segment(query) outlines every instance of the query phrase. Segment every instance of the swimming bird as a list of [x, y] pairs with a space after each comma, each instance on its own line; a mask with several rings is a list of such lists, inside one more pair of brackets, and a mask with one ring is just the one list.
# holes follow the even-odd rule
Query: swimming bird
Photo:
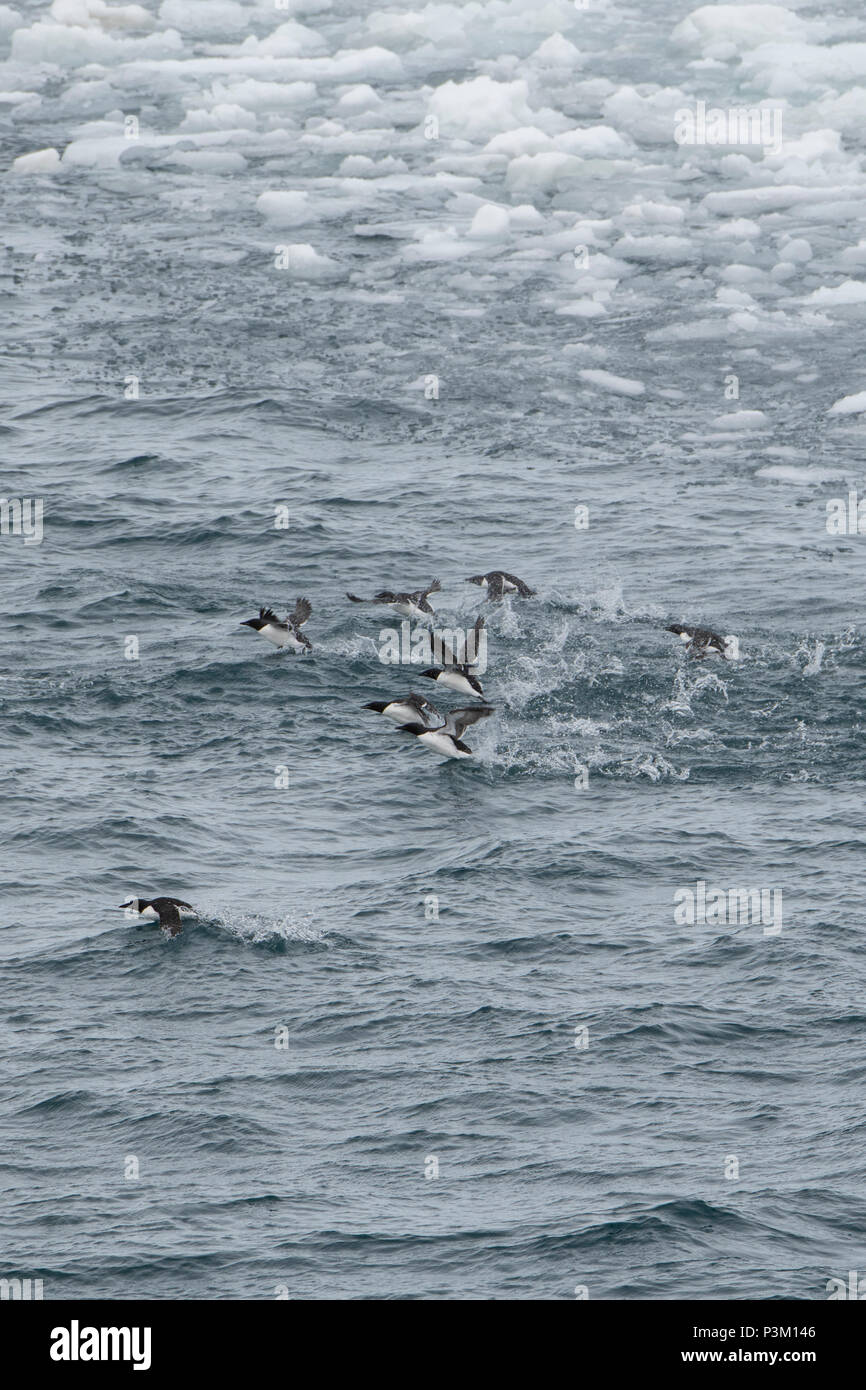
[[461, 759], [473, 756], [472, 751], [461, 739], [462, 734], [469, 725], [489, 716], [495, 711], [491, 706], [476, 706], [452, 710], [446, 715], [442, 724], [435, 728], [430, 728], [418, 722], [413, 722], [401, 725], [401, 731], [415, 735], [420, 743], [446, 758]]
[[277, 647], [289, 647], [297, 653], [312, 649], [312, 643], [300, 629], [310, 616], [312, 611], [311, 603], [305, 598], [298, 598], [293, 612], [282, 622], [271, 608], [260, 608], [259, 617], [244, 621], [241, 625], [249, 626]]
[[420, 719], [428, 727], [435, 726], [443, 717], [435, 707], [422, 697], [411, 692], [404, 698], [387, 702], [372, 702], [365, 705], [365, 709], [372, 710], [401, 725]]
[[468, 662], [458, 662], [454, 654], [446, 643], [440, 643], [443, 663], [442, 667], [434, 667], [420, 673], [421, 676], [435, 681], [440, 685], [454, 690], [469, 697], [484, 698], [481, 683], [472, 668], [477, 665], [479, 638], [485, 623], [483, 616], [477, 619], [473, 629], [474, 637], [462, 654], [466, 656], [470, 646], [474, 658]]
[[360, 598], [350, 593], [346, 595], [352, 603], [365, 604], [386, 605], [405, 617], [420, 617], [426, 615], [431, 615], [435, 612], [428, 601], [428, 596], [441, 590], [440, 580], [436, 579], [428, 588], [404, 593], [398, 593], [390, 591], [381, 591], [369, 599]]
[[487, 589], [487, 596], [492, 600], [499, 600], [507, 593], [515, 592], [521, 597], [527, 597], [534, 596], [536, 591], [532, 590], [525, 582], [513, 575], [503, 571], [492, 571], [485, 574], [469, 577], [464, 581], [475, 584]]
[[156, 922], [173, 937], [181, 933], [181, 917], [197, 916], [196, 910], [189, 904], [173, 897], [158, 897], [151, 899], [133, 898], [118, 907], [127, 910], [129, 916], [136, 916], [138, 921]]
[[718, 654], [727, 660], [726, 639], [708, 629], [689, 626], [671, 625], [666, 630], [679, 636], [691, 654], [702, 658], [708, 655]]

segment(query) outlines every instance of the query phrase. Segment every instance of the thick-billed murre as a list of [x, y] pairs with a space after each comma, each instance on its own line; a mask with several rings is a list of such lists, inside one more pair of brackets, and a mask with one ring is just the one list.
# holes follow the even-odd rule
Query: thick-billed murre
[[[471, 646], [473, 660], [459, 662], [447, 644], [441, 643], [443, 667], [436, 667], [420, 672], [421, 676], [435, 681], [440, 685], [472, 697], [483, 699], [484, 695], [481, 684], [473, 669], [477, 661], [479, 636], [485, 624], [485, 619], [481, 615], [473, 626], [474, 637]], [[465, 649], [461, 654], [465, 657], [468, 653]]]
[[442, 720], [442, 716], [431, 703], [422, 697], [411, 692], [406, 697], [392, 701], [367, 703], [364, 708], [378, 713], [400, 725], [420, 720], [426, 723], [426, 727], [434, 727]]
[[679, 636], [691, 654], [701, 657], [718, 654], [727, 660], [727, 644], [725, 638], [707, 629], [698, 627], [677, 625], [670, 625], [666, 630]]
[[440, 726], [431, 729], [420, 723], [416, 722], [401, 725], [401, 731], [415, 735], [419, 742], [432, 751], [448, 758], [461, 759], [473, 756], [472, 751], [460, 738], [467, 726], [491, 715], [494, 711], [493, 707], [485, 706], [476, 706], [456, 709], [449, 712]]
[[347, 598], [354, 603], [359, 604], [387, 605], [402, 616], [417, 617], [433, 615], [434, 611], [428, 601], [429, 594], [441, 591], [440, 581], [436, 578], [429, 587], [410, 592], [400, 593], [389, 591], [381, 591], [368, 600], [347, 592]]
[[464, 582], [472, 583], [487, 589], [487, 596], [492, 600], [499, 600], [507, 593], [516, 592], [520, 598], [534, 596], [536, 591], [532, 590], [525, 582], [513, 575], [503, 571], [492, 571], [485, 574], [469, 577]]
[[181, 932], [181, 921], [182, 917], [197, 916], [196, 910], [188, 903], [172, 897], [158, 897], [151, 899], [133, 898], [118, 906], [131, 917], [135, 917], [138, 921], [157, 922], [171, 936], [175, 936]]
[[312, 611], [311, 603], [305, 598], [298, 598], [293, 612], [282, 622], [271, 608], [260, 608], [259, 617], [243, 621], [241, 625], [249, 626], [277, 647], [288, 647], [297, 653], [312, 649], [312, 643], [300, 629], [310, 616]]

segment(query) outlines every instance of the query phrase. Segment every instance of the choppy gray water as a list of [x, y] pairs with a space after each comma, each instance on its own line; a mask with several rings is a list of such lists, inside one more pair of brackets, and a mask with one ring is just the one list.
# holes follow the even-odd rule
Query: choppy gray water
[[[45, 499], [42, 543], [0, 535], [4, 601], [0, 706], [4, 742], [2, 1275], [43, 1278], [46, 1297], [309, 1298], [826, 1298], [826, 1281], [866, 1267], [863, 1131], [863, 536], [828, 532], [827, 502], [862, 486], [866, 21], [856, 5], [703, 7], [501, 0], [407, 8], [292, 0], [288, 9], [224, 0], [121, 6], [58, 0], [0, 11], [4, 221], [3, 496]], [[421, 586], [438, 576], [437, 620], [453, 628], [489, 616], [487, 692], [497, 715], [467, 732], [475, 763], [442, 763], [361, 706], [430, 683], [378, 660], [389, 610], [352, 607], [344, 593]], [[782, 148], [677, 144], [674, 114], [698, 105], [780, 112]], [[677, 921], [675, 898], [700, 884], [774, 892], [783, 920]], [[239, 624], [265, 604], [284, 611], [303, 593], [313, 602], [310, 656], [277, 653]], [[175, 940], [125, 921], [116, 903], [157, 892], [190, 899], [202, 915]], [[697, 622], [738, 638], [739, 661], [692, 661], [665, 627]], [[464, 576], [501, 566], [529, 580], [538, 596], [490, 606]]]

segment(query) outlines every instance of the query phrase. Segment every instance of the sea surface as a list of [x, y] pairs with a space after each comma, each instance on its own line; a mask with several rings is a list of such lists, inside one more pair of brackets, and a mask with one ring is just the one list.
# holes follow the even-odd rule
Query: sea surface
[[[864, 489], [866, 15], [855, 1], [779, 6], [501, 0], [382, 8], [365, 0], [115, 4], [58, 0], [0, 8], [2, 496], [43, 501], [42, 535], [0, 534], [2, 805], [0, 1276], [43, 1279], [45, 1299], [825, 1299], [829, 1280], [866, 1270], [864, 534], [828, 531], [827, 503]], [[467, 702], [380, 656], [400, 617], [345, 599], [438, 580], [436, 624], [460, 630], [487, 616], [485, 694], [496, 714], [466, 731], [475, 760], [445, 763], [363, 705], [419, 689], [444, 709]], [[782, 148], [676, 143], [674, 113], [697, 104], [780, 112]], [[684, 921], [679, 905], [699, 888], [772, 892], [782, 919]], [[308, 655], [276, 651], [241, 623], [269, 604], [284, 612], [309, 597]], [[176, 939], [126, 919], [117, 904], [160, 893], [191, 901], [200, 914]], [[733, 637], [738, 659], [694, 659], [666, 627], [687, 622]], [[465, 578], [499, 567], [521, 576], [537, 596], [491, 603]]]

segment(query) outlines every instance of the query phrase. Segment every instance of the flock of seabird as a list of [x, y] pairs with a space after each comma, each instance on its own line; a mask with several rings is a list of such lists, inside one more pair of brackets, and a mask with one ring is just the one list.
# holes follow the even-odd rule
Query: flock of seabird
[[[424, 698], [410, 691], [408, 695], [396, 700], [371, 702], [363, 706], [397, 723], [402, 732], [414, 735], [423, 746], [447, 758], [464, 759], [472, 756], [472, 751], [461, 738], [466, 728], [493, 713], [493, 707], [483, 704], [456, 709], [444, 714]], [[431, 680], [441, 687], [483, 702], [484, 694], [477, 669], [478, 643], [485, 621], [482, 615], [476, 620], [472, 636], [461, 653], [455, 653], [445, 642], [437, 641], [435, 645], [441, 657], [441, 664], [420, 672], [419, 677]], [[258, 617], [243, 622], [277, 647], [290, 647], [295, 653], [313, 649], [311, 642], [300, 629], [312, 612], [308, 599], [299, 598], [292, 613], [282, 622], [271, 608], [261, 608]], [[437, 578], [426, 588], [403, 592], [382, 590], [367, 599], [348, 592], [347, 597], [353, 604], [388, 607], [402, 617], [425, 619], [436, 617], [429, 596], [441, 591], [441, 583]], [[491, 600], [499, 600], [509, 593], [531, 598], [535, 592], [522, 580], [504, 571], [495, 571], [470, 577], [465, 581], [483, 587]]]
[[[413, 692], [395, 699], [369, 702], [363, 708], [380, 714], [431, 751], [450, 759], [467, 759], [474, 755], [461, 736], [468, 727], [494, 713], [494, 707], [486, 704], [477, 669], [478, 641], [486, 620], [481, 615], [474, 624], [473, 637], [458, 655], [438, 639], [436, 645], [441, 651], [441, 664], [418, 673], [440, 686], [483, 702], [472, 706], [453, 709], [444, 714], [425, 698]], [[298, 598], [293, 611], [282, 621], [270, 607], [259, 609], [259, 616], [242, 622], [278, 648], [288, 648], [298, 654], [313, 650], [311, 641], [301, 630], [313, 611], [308, 598]], [[191, 905], [177, 898], [163, 896], [148, 899], [132, 898], [119, 906], [129, 915], [143, 922], [157, 922], [170, 937], [180, 934], [182, 918], [198, 915]], [[438, 579], [426, 588], [408, 592], [381, 591], [367, 600], [350, 593], [346, 597], [355, 604], [384, 605], [406, 618], [428, 618], [436, 615], [428, 598], [442, 589]], [[701, 658], [711, 655], [727, 656], [725, 639], [707, 628], [672, 624], [665, 630], [679, 636], [691, 655]], [[467, 578], [466, 582], [481, 586], [490, 600], [499, 601], [508, 593], [527, 599], [536, 593], [526, 583], [508, 572], [497, 570]]]

